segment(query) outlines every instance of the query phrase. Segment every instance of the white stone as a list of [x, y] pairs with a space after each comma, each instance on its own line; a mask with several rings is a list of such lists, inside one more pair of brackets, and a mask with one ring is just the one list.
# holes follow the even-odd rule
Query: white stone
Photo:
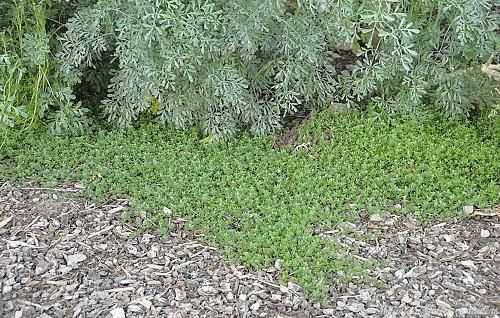
[[121, 308], [116, 308], [112, 310], [111, 309], [110, 314], [111, 314], [113, 318], [126, 318], [124, 310]]

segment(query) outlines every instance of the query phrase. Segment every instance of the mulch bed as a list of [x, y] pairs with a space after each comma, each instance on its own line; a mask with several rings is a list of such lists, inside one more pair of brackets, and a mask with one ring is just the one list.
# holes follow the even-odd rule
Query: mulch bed
[[[388, 216], [366, 216], [356, 223], [344, 224], [352, 230], [338, 239], [344, 244], [360, 246], [356, 258], [362, 260], [387, 261], [385, 266], [371, 269], [370, 276], [388, 288], [353, 283], [332, 285], [327, 307], [306, 299], [300, 287], [292, 282], [280, 284], [277, 279], [280, 269], [279, 262], [270, 268], [260, 271], [252, 271], [224, 261], [221, 252], [203, 242], [202, 238], [184, 229], [185, 220], [179, 219], [169, 241], [163, 241], [153, 234], [147, 233], [137, 238], [129, 238], [136, 225], [123, 222], [120, 216], [129, 203], [125, 200], [102, 205], [89, 202], [77, 196], [83, 186], [77, 184], [55, 189], [43, 189], [31, 184], [18, 186], [5, 182], [0, 187], [0, 317], [111, 317], [115, 318], [126, 317], [496, 317], [500, 317], [500, 206], [488, 210], [474, 211], [471, 217], [417, 225], [412, 217]], [[319, 234], [328, 239], [338, 228]], [[371, 239], [359, 239], [370, 233]]]

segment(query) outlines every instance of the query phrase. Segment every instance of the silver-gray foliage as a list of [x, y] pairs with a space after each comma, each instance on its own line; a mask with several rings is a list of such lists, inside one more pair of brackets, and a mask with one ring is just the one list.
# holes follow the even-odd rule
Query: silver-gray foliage
[[[419, 110], [423, 103], [437, 104], [447, 115], [465, 114], [493, 96], [484, 86], [488, 81], [475, 72], [474, 62], [485, 60], [499, 48], [498, 26], [500, 21], [491, 0], [438, 0], [416, 1], [386, 0], [299, 0], [295, 1], [211, 0], [184, 1], [180, 0], [102, 0], [78, 12], [67, 24], [67, 31], [61, 39], [62, 48], [58, 55], [63, 77], [70, 88], [79, 82], [84, 68], [93, 67], [105, 52], [111, 52], [117, 62], [102, 109], [109, 121], [120, 127], [128, 127], [144, 113], [152, 112], [160, 123], [173, 123], [181, 129], [201, 123], [206, 134], [227, 137], [246, 127], [257, 136], [280, 128], [283, 116], [301, 107], [323, 106], [334, 100], [356, 104], [370, 102], [392, 113], [401, 111], [411, 113]], [[348, 43], [357, 54], [357, 61], [351, 69], [338, 72], [331, 53], [335, 45]]]

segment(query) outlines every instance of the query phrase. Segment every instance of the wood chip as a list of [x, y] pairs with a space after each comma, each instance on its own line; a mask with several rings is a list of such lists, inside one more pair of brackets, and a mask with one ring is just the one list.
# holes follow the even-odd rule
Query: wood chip
[[0, 228], [2, 228], [10, 222], [14, 217], [13, 215], [12, 215], [1, 221], [0, 222]]
[[[342, 269], [328, 274], [331, 280], [325, 280], [330, 298], [323, 304], [307, 299], [302, 288], [292, 282], [294, 273], [287, 273], [290, 283], [280, 281], [284, 261], [271, 262], [268, 269], [254, 270], [226, 262], [222, 252], [199, 239], [197, 233], [187, 231], [186, 219], [171, 220], [175, 229], [166, 241], [151, 232], [136, 238], [128, 236], [137, 228], [132, 224], [123, 222], [119, 213], [128, 204], [128, 200], [118, 200], [107, 205], [87, 202], [67, 192], [63, 200], [54, 199], [51, 191], [28, 184], [24, 190], [5, 182], [0, 187], [0, 287], [0, 317], [15, 316], [16, 312], [25, 317], [78, 317], [84, 314], [90, 317], [210, 317], [384, 317], [394, 313], [410, 313], [417, 318], [434, 313], [438, 316], [496, 312], [495, 297], [500, 282], [497, 276], [500, 248], [498, 240], [500, 228], [495, 215], [450, 219], [445, 222], [430, 221], [417, 226], [414, 216], [386, 215], [380, 225], [382, 217], [373, 215], [371, 221], [361, 220], [321, 230], [324, 235], [316, 237], [326, 243], [336, 239], [348, 249], [342, 256], [332, 254], [332, 261], [350, 255], [354, 267], [373, 262], [366, 275], [387, 289], [364, 282], [358, 277], [347, 285], [341, 281]], [[497, 206], [487, 209], [473, 209], [473, 215], [498, 211]], [[73, 186], [62, 186], [57, 189], [77, 188]]]

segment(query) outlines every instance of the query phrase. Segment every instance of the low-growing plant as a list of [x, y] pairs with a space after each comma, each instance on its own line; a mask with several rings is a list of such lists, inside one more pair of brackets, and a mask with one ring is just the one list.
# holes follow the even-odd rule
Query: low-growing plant
[[167, 236], [173, 224], [168, 221], [180, 217], [186, 218], [189, 229], [203, 233], [206, 240], [223, 250], [230, 260], [260, 269], [280, 259], [283, 280], [295, 280], [315, 297], [326, 297], [334, 279], [350, 280], [362, 276], [369, 263], [361, 263], [350, 256], [357, 249], [347, 250], [341, 246], [335, 235], [329, 238], [321, 233], [356, 234], [346, 232], [344, 224], [358, 218], [358, 213], [412, 213], [421, 220], [460, 215], [464, 204], [485, 207], [500, 202], [500, 152], [497, 144], [481, 139], [477, 129], [465, 120], [447, 120], [442, 118], [377, 122], [370, 116], [356, 112], [339, 114], [329, 110], [312, 114], [312, 118], [300, 130], [300, 140], [313, 143], [313, 147], [272, 151], [273, 139], [243, 137], [224, 143], [200, 143], [197, 131], [178, 132], [170, 124], [165, 130], [148, 122], [139, 128], [95, 133], [79, 137], [59, 137], [37, 132], [31, 132], [13, 139], [4, 150], [10, 161], [9, 165], [0, 164], [0, 178], [18, 180], [28, 178], [44, 182], [46, 186], [77, 180], [87, 186], [88, 196], [105, 201], [125, 197], [130, 198], [133, 208], [126, 217], [133, 219], [141, 215], [146, 217], [142, 230], [155, 229]]

